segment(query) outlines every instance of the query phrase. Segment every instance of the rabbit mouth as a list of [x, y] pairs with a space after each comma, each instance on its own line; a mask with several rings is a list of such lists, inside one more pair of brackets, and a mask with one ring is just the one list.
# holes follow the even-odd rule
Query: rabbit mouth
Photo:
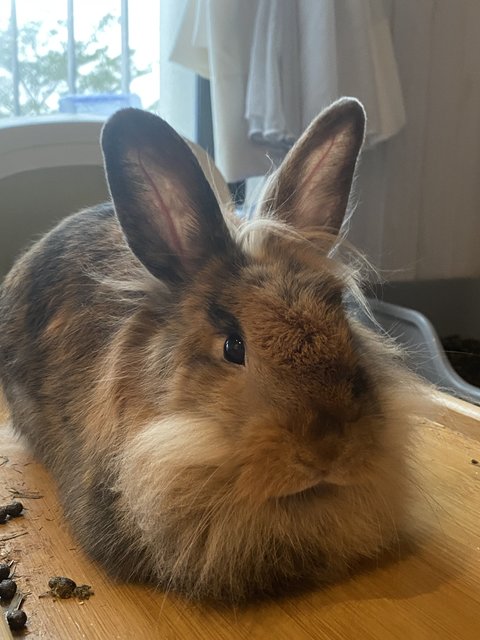
[[285, 493], [277, 497], [286, 500], [317, 498], [323, 498], [330, 497], [338, 491], [338, 486], [332, 483], [324, 481], [321, 481], [306, 487]]

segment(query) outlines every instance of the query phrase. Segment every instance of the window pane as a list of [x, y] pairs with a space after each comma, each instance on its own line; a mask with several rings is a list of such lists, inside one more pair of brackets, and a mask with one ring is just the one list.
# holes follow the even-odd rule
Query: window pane
[[[138, 94], [139, 102], [118, 103], [118, 94], [122, 93], [121, 32], [121, 0], [98, 0], [86, 3], [79, 0], [74, 1], [74, 22], [76, 75], [76, 96], [66, 98], [70, 92], [67, 81], [67, 0], [16, 0], [19, 83], [21, 115], [35, 115], [59, 112], [59, 100], [63, 97], [60, 110], [79, 112], [97, 112], [105, 114], [111, 109], [130, 104], [147, 108], [158, 108], [160, 76], [159, 70], [160, 32], [159, 22], [160, 0], [145, 0], [129, 3], [130, 93]], [[0, 10], [0, 117], [13, 116], [12, 35], [10, 27], [10, 2], [1, 2]], [[103, 94], [113, 94], [117, 97], [107, 97]]]

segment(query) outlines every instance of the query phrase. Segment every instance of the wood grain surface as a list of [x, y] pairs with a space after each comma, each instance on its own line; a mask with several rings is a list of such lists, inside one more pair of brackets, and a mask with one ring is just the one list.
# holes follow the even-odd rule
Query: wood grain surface
[[[418, 420], [413, 477], [417, 493], [412, 509], [409, 542], [399, 545], [392, 557], [368, 567], [351, 579], [328, 588], [278, 601], [258, 603], [240, 610], [196, 606], [146, 586], [114, 584], [101, 569], [90, 562], [78, 547], [62, 516], [52, 479], [42, 467], [31, 458], [24, 445], [9, 431], [6, 413], [0, 420], [0, 504], [6, 503], [16, 491], [31, 497], [19, 498], [25, 504], [25, 514], [0, 526], [0, 558], [15, 561], [15, 572], [19, 587], [26, 595], [24, 608], [28, 615], [28, 629], [16, 636], [51, 640], [102, 639], [260, 639], [290, 640], [315, 638], [330, 640], [368, 639], [429, 640], [477, 640], [480, 636], [480, 467], [471, 461], [480, 459], [480, 409], [452, 399], [448, 401], [444, 425]], [[52, 575], [64, 575], [92, 586], [95, 593], [89, 600], [59, 600], [40, 596], [48, 590], [47, 581]], [[0, 639], [12, 637], [1, 616]]]

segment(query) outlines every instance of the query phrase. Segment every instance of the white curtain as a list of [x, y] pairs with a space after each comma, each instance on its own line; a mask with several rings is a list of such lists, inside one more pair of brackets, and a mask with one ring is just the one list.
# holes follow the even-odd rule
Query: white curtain
[[228, 181], [236, 181], [251, 176], [262, 175], [271, 168], [271, 159], [277, 162], [318, 112], [341, 95], [354, 95], [363, 101], [368, 113], [368, 143], [373, 144], [397, 133], [406, 121], [388, 22], [382, 0], [203, 0], [188, 0], [171, 58], [212, 81], [212, 101], [217, 162]]
[[182, 135], [191, 140], [195, 140], [195, 125], [196, 77], [193, 71], [170, 60], [170, 56], [183, 13], [187, 5], [187, 0], [160, 0], [160, 30], [159, 34], [160, 48], [160, 94], [158, 114], [165, 119]]

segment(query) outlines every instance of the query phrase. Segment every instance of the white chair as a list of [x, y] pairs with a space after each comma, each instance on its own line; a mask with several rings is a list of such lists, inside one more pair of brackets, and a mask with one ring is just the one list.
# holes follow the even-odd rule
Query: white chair
[[[5, 275], [17, 255], [34, 239], [49, 229], [64, 216], [85, 207], [105, 201], [109, 196], [104, 175], [102, 156], [99, 141], [104, 118], [95, 116], [84, 116], [57, 115], [35, 118], [16, 118], [0, 120], [0, 279]], [[226, 183], [210, 156], [199, 146], [188, 141], [220, 201], [227, 208], [230, 203], [230, 192]]]

